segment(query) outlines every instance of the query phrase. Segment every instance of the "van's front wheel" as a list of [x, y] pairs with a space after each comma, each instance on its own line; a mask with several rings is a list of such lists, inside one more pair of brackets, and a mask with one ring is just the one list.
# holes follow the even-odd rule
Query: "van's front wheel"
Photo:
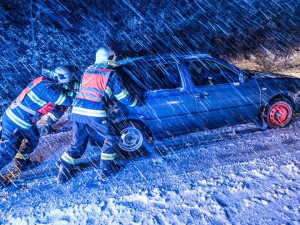
[[279, 99], [274, 101], [266, 107], [266, 121], [269, 127], [271, 128], [275, 128], [284, 127], [288, 125], [291, 121], [293, 116], [293, 109], [292, 104], [288, 101]]

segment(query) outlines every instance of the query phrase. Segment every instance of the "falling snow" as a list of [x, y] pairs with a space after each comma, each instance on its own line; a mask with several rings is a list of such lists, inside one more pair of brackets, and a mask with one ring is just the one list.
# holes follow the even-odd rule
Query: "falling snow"
[[[23, 173], [15, 183], [7, 188], [0, 189], [1, 224], [185, 224], [300, 224], [300, 185], [299, 154], [300, 120], [298, 116], [288, 127], [280, 129], [261, 129], [252, 123], [196, 132], [181, 136], [154, 141], [155, 155], [119, 156], [118, 162], [126, 167], [120, 172], [106, 181], [98, 179], [100, 150], [91, 146], [77, 165], [84, 170], [66, 185], [56, 186], [57, 161], [63, 152], [69, 148], [72, 138], [71, 121], [58, 133], [41, 137], [39, 145], [30, 158], [41, 163], [37, 167]], [[42, 68], [52, 69], [60, 65], [69, 66], [78, 79], [86, 67], [93, 63], [96, 50], [103, 45], [111, 46], [119, 55], [118, 59], [138, 56], [202, 52], [224, 59], [243, 69], [267, 70], [300, 77], [300, 0], [184, 0], [157, 1], [147, 0], [95, 1], [89, 0], [81, 1], [37, 0], [23, 1], [0, 1], [0, 110], [1, 114], [31, 80], [40, 74]], [[12, 167], [11, 163], [1, 173]]]

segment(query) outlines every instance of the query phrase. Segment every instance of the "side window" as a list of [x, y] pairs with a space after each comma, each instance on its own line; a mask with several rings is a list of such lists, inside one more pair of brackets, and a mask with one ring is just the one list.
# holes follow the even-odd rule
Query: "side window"
[[139, 65], [134, 64], [133, 65], [129, 65], [123, 66], [116, 68], [116, 71], [120, 76], [123, 81], [126, 85], [126, 88], [128, 88], [130, 92], [138, 95], [139, 93], [143, 93], [147, 91], [148, 91], [148, 87], [146, 86], [144, 81], [146, 78], [146, 70], [142, 67], [137, 66]]
[[145, 84], [149, 87], [149, 91], [152, 91], [166, 89], [173, 89], [180, 88], [181, 86], [181, 80], [177, 64], [175, 63], [171, 63], [169, 64], [158, 64], [151, 66], [150, 65], [147, 69], [147, 80], [145, 80]]
[[230, 69], [223, 65], [217, 62], [210, 60], [190, 60], [186, 62], [189, 70], [191, 74], [193, 82], [197, 86], [217, 85], [222, 84], [231, 83], [239, 81], [239, 75]]
[[128, 87], [131, 91], [131, 92], [136, 94], [151, 91], [166, 89], [175, 89], [181, 87], [181, 80], [177, 64], [175, 63], [171, 63], [169, 64], [159, 64], [153, 65], [145, 64], [136, 64], [128, 65], [121, 67], [117, 68], [117, 73], [119, 73], [124, 82], [128, 85]]

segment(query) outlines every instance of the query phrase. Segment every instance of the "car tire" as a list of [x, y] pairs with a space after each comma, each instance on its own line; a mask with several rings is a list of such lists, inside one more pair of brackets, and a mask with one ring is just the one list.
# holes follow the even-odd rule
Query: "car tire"
[[266, 107], [265, 114], [265, 120], [267, 124], [270, 128], [279, 128], [286, 127], [291, 121], [293, 117], [293, 109], [292, 105], [289, 100], [278, 99], [274, 101], [273, 101]]
[[119, 140], [118, 144], [120, 149], [123, 153], [124, 156], [124, 152], [130, 155], [144, 155], [148, 153], [152, 154], [152, 152], [156, 150], [154, 150], [149, 142], [151, 138], [149, 134], [146, 129], [146, 127], [137, 122], [133, 121], [129, 121], [118, 125]]

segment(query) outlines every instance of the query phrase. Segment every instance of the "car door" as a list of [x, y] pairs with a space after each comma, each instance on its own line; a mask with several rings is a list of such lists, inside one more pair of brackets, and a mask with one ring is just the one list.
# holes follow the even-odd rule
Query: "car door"
[[192, 82], [195, 86], [194, 90], [194, 94], [196, 101], [197, 118], [198, 126], [203, 129], [212, 128], [228, 125], [233, 125], [239, 123], [244, 123], [254, 121], [258, 114], [260, 102], [260, 90], [255, 80], [250, 80], [246, 82], [242, 79], [241, 72], [229, 64], [212, 59], [187, 59], [186, 64], [191, 76]]
[[152, 132], [157, 137], [162, 137], [176, 135], [193, 130], [195, 127], [196, 108], [193, 96], [186, 92], [184, 79], [180, 72], [178, 63], [173, 61], [169, 62], [162, 62], [156, 61], [142, 64], [138, 63], [128, 68], [131, 72], [131, 76], [135, 77], [136, 86], [138, 86], [140, 98], [144, 98], [145, 104], [139, 108], [137, 113], [139, 118], [141, 118], [145, 121]]

